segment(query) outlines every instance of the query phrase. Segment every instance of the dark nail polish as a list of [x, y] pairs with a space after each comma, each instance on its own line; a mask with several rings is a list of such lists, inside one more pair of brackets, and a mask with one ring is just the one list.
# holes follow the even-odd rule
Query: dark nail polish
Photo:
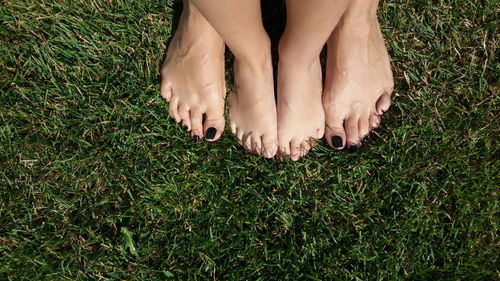
[[331, 140], [332, 144], [334, 148], [341, 148], [342, 146], [342, 142], [343, 144], [342, 138], [339, 136], [333, 136]]
[[363, 137], [362, 141], [365, 142], [369, 140], [369, 136], [367, 135]]
[[201, 139], [200, 136], [196, 135], [194, 135], [193, 138], [195, 141], [199, 141]]
[[357, 151], [358, 147], [359, 146], [353, 145], [349, 145], [347, 148], [349, 152], [353, 152]]
[[210, 140], [214, 138], [217, 132], [217, 129], [213, 127], [209, 127], [211, 128], [207, 129], [206, 134], [206, 139]]

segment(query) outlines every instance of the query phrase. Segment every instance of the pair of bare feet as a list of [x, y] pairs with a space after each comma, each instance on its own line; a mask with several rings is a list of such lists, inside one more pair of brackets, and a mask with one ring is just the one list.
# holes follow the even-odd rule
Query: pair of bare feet
[[[235, 57], [234, 69], [235, 87], [230, 94], [229, 118], [232, 132], [247, 151], [270, 158], [277, 155], [297, 160], [308, 153], [315, 141], [324, 137], [329, 145], [336, 150], [347, 149], [351, 151], [356, 150], [371, 131], [379, 126], [381, 116], [390, 106], [393, 81], [389, 58], [380, 29], [375, 10], [370, 17], [361, 18], [345, 12], [327, 38], [327, 54], [326, 77], [324, 83], [318, 51], [313, 57], [297, 54], [292, 45], [294, 32], [285, 32], [280, 42], [279, 53], [277, 104], [275, 100], [270, 48], [267, 43], [252, 59]], [[220, 35], [200, 13], [192, 6], [189, 12], [182, 15], [178, 29], [172, 40], [162, 67], [161, 95], [169, 102], [169, 113], [178, 122], [185, 126], [195, 140], [215, 141], [221, 137], [225, 127], [224, 110], [226, 90], [225, 81], [224, 55], [225, 45]]]

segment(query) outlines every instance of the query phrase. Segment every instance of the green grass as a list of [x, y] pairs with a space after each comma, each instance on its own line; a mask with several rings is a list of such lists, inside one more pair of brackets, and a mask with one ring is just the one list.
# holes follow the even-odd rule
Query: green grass
[[323, 142], [299, 163], [270, 161], [245, 153], [228, 131], [217, 144], [193, 143], [179, 125], [169, 119], [165, 102], [159, 97], [158, 68], [172, 31], [173, 16], [179, 12], [170, 1], [52, 1], [2, 0], [0, 12], [0, 280], [204, 280], [208, 279], [293, 280], [499, 280], [499, 245], [499, 110], [498, 9], [496, 1], [387, 0], [381, 6], [380, 17], [393, 61], [396, 83], [394, 104], [384, 118], [382, 126], [361, 150], [355, 153], [333, 152]]

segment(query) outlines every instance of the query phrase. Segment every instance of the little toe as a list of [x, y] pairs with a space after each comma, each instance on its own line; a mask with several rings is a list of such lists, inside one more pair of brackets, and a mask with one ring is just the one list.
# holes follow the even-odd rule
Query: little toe
[[231, 131], [233, 135], [237, 135], [237, 127], [236, 123], [232, 122], [230, 124]]
[[223, 133], [225, 124], [222, 112], [212, 113], [214, 112], [207, 111], [206, 115], [206, 119], [204, 123], [205, 139], [209, 141], [215, 141], [219, 139], [222, 134]]
[[331, 122], [327, 122], [324, 134], [327, 142], [331, 147], [337, 150], [340, 150], [344, 148], [346, 141], [346, 135], [344, 127], [344, 117], [336, 116], [329, 121]]
[[391, 104], [391, 94], [389, 93], [385, 93], [377, 100], [376, 105], [377, 112], [380, 116], [381, 115], [388, 110]]
[[171, 98], [172, 94], [172, 88], [170, 84], [166, 79], [162, 78], [161, 82], [160, 89], [161, 96], [167, 100], [167, 102], [169, 102]]

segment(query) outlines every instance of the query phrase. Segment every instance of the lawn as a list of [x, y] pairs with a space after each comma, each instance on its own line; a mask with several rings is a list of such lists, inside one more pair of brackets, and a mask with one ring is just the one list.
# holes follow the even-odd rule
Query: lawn
[[[0, 280], [443, 280], [499, 280], [499, 126], [499, 59], [498, 4], [496, 0], [388, 0], [381, 3], [380, 18], [393, 62], [396, 83], [393, 107], [385, 115], [382, 125], [356, 153], [334, 152], [321, 141], [308, 156], [298, 162], [268, 160], [245, 153], [228, 130], [219, 143], [194, 143], [180, 126], [168, 117], [167, 104], [159, 95], [158, 69], [180, 8], [169, 0], [99, 1], [66, 0], [54, 1], [2, 0], [0, 12]], [[276, 1], [266, 4], [266, 10], [277, 14], [265, 20], [267, 26], [282, 26], [282, 4]], [[274, 42], [279, 39], [279, 32], [269, 30]]]

